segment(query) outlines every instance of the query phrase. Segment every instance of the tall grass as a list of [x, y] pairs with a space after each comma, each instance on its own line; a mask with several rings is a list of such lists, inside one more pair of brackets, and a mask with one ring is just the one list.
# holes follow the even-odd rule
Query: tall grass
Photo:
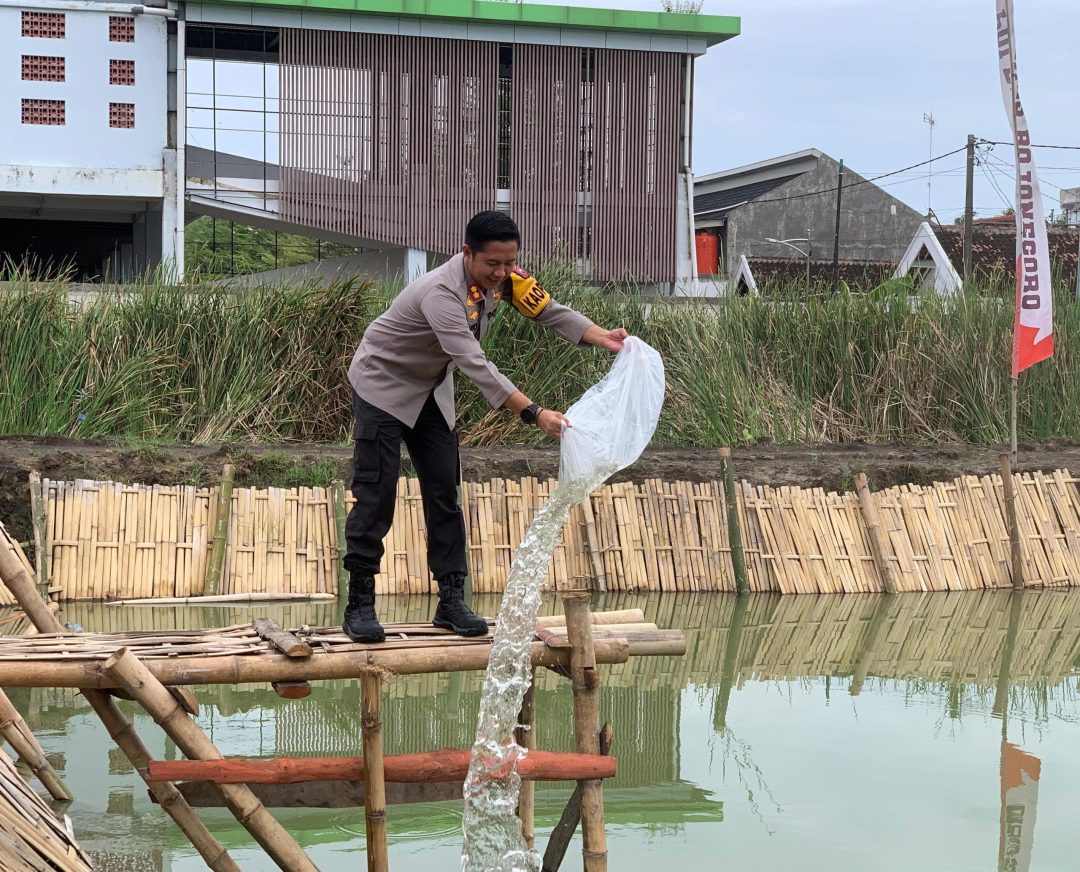
[[[348, 438], [350, 403], [344, 369], [366, 324], [385, 307], [393, 289], [360, 283], [286, 285], [237, 293], [196, 281], [178, 289], [153, 279], [72, 307], [63, 282], [34, 285], [16, 278], [0, 296], [0, 432], [187, 441], [335, 441]], [[578, 289], [562, 273], [546, 277], [553, 294], [604, 325], [625, 326], [661, 351], [667, 367], [668, 393], [656, 442], [703, 446], [761, 441], [790, 442], [870, 440], [1002, 442], [1007, 438], [1012, 307], [997, 294], [911, 300], [903, 290], [802, 298], [799, 287], [767, 298], [732, 298], [714, 305], [643, 299], [622, 292]], [[489, 356], [521, 388], [547, 407], [565, 408], [606, 371], [611, 356], [597, 349], [576, 349], [505, 308], [485, 342]], [[1023, 375], [1019, 416], [1021, 438], [1080, 438], [1080, 360], [1071, 343], [1080, 330], [1080, 305], [1062, 292], [1055, 313], [1056, 354]], [[492, 411], [473, 387], [459, 378], [459, 421], [465, 442], [485, 446], [540, 437], [505, 414]]]

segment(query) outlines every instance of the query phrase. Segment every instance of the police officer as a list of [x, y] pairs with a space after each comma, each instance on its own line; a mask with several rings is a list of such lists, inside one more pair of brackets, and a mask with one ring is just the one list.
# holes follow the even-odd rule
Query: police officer
[[505, 408], [555, 440], [569, 423], [558, 411], [544, 409], [515, 387], [486, 357], [480, 345], [500, 301], [506, 301], [522, 314], [579, 346], [596, 345], [617, 353], [628, 335], [625, 329], [608, 330], [552, 299], [535, 280], [516, 265], [521, 236], [514, 222], [503, 213], [485, 210], [468, 221], [462, 252], [407, 286], [382, 315], [369, 324], [349, 366], [355, 423], [352, 492], [356, 500], [347, 520], [344, 565], [350, 577], [343, 629], [357, 642], [381, 642], [386, 638], [375, 611], [375, 577], [384, 552], [383, 541], [393, 522], [401, 443], [406, 444], [419, 480], [427, 532], [429, 568], [439, 584], [439, 601], [432, 624], [468, 637], [486, 634], [486, 622], [470, 610], [462, 594], [467, 573], [464, 520], [458, 503], [459, 459], [455, 419], [453, 373], [458, 369], [474, 382], [493, 408]]

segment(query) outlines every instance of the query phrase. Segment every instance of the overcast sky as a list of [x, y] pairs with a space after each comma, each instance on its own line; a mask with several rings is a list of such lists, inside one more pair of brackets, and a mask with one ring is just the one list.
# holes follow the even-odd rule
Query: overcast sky
[[[821, 149], [867, 177], [921, 162], [930, 156], [929, 128], [922, 113], [934, 113], [933, 150], [936, 155], [964, 146], [968, 132], [993, 141], [1011, 139], [997, 80], [995, 0], [707, 0], [702, 12], [741, 16], [742, 35], [712, 48], [697, 64], [694, 171], [700, 175], [811, 147]], [[1080, 145], [1080, 0], [1014, 0], [1020, 93], [1035, 143]], [[964, 158], [962, 152], [934, 164], [930, 203], [941, 221], [948, 222], [962, 213], [964, 202]], [[1039, 150], [1036, 154], [1047, 210], [1058, 207], [1059, 187], [1080, 187], [1080, 151]], [[928, 209], [926, 168], [881, 183], [921, 213]], [[980, 168], [976, 170], [975, 204], [978, 215], [998, 214], [1006, 204]], [[995, 179], [1008, 199], [1012, 200], [1011, 147], [996, 146], [991, 159], [1011, 165], [1007, 170], [996, 165]], [[659, 0], [583, 0], [593, 5], [656, 10]]]

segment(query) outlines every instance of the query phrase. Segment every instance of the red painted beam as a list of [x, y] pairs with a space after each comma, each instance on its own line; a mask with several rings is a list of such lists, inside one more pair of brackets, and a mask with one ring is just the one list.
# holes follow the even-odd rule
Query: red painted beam
[[[339, 758], [293, 758], [150, 761], [148, 765], [148, 781], [205, 781], [220, 784], [282, 784], [317, 781], [362, 781], [364, 777], [364, 761], [362, 757]], [[463, 781], [467, 774], [471, 752], [458, 749], [442, 749], [423, 753], [389, 756], [384, 759], [385, 781], [395, 783], [430, 783]], [[517, 772], [523, 779], [538, 781], [580, 780], [615, 777], [617, 760], [609, 756], [540, 751], [531, 751], [517, 763]], [[508, 765], [490, 777], [505, 777], [511, 771]]]

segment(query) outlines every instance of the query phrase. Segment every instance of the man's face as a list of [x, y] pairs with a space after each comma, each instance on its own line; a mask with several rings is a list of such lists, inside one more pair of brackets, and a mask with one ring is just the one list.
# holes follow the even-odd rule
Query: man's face
[[474, 250], [465, 244], [462, 250], [468, 271], [473, 280], [485, 288], [494, 288], [508, 276], [516, 264], [519, 248], [515, 241], [490, 241], [484, 245], [482, 249]]

